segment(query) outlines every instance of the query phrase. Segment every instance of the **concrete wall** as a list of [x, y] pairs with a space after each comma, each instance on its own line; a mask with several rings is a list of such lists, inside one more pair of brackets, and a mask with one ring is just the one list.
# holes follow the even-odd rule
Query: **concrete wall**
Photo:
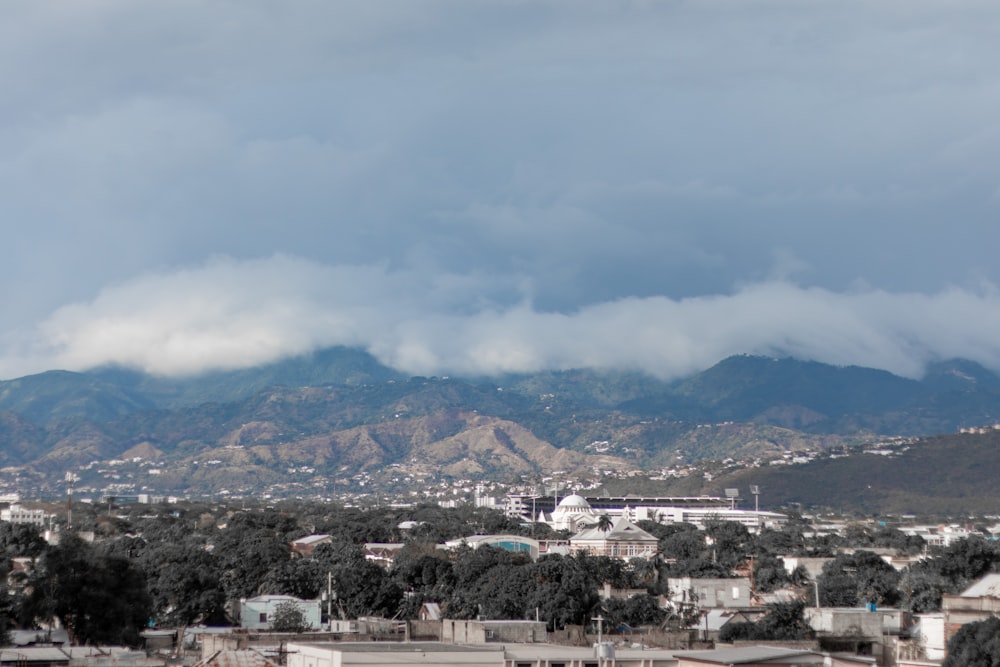
[[498, 642], [505, 643], [524, 643], [545, 642], [547, 638], [546, 626], [545, 622], [529, 621], [477, 621], [446, 619], [441, 621], [441, 641], [446, 643], [467, 644], [481, 644]]

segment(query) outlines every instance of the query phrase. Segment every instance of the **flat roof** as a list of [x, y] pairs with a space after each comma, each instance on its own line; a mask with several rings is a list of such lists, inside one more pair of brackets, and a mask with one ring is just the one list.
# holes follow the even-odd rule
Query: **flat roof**
[[377, 653], [392, 652], [401, 653], [444, 652], [448, 653], [465, 652], [501, 652], [505, 649], [502, 644], [468, 645], [434, 642], [347, 642], [331, 641], [329, 642], [290, 642], [287, 646], [307, 646], [313, 648], [352, 653], [370, 652]]

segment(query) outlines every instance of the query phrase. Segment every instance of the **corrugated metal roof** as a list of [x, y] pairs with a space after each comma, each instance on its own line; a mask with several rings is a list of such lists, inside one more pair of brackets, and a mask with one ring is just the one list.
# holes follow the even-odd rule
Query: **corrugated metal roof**
[[58, 648], [54, 647], [24, 647], [24, 648], [0, 650], [0, 661], [5, 662], [64, 662], [68, 663], [70, 658], [65, 652]]
[[257, 651], [250, 649], [245, 650], [221, 650], [197, 663], [195, 667], [277, 667], [275, 663], [269, 660]]
[[778, 662], [802, 656], [815, 655], [820, 662], [823, 656], [808, 650], [765, 646], [750, 646], [745, 647], [674, 653], [679, 658], [730, 665], [746, 663]]
[[1000, 598], [1000, 574], [988, 574], [961, 593], [961, 597], [976, 598], [984, 597], [995, 598]]

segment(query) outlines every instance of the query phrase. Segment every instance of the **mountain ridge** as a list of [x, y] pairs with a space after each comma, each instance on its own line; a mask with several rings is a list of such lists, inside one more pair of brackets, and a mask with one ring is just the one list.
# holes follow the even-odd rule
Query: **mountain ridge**
[[[79, 470], [85, 485], [198, 493], [250, 492], [268, 485], [293, 493], [330, 486], [404, 488], [402, 469], [419, 470], [423, 478], [532, 479], [560, 470], [577, 476], [634, 475], [710, 460], [769, 460], [797, 451], [824, 452], [895, 436], [915, 437], [954, 432], [960, 426], [1000, 422], [1000, 376], [964, 359], [934, 364], [922, 380], [902, 378], [878, 370], [745, 355], [727, 358], [710, 369], [672, 383], [638, 373], [581, 369], [485, 378], [402, 377], [359, 350], [336, 348], [248, 371], [214, 373], [200, 379], [167, 380], [122, 369], [99, 369], [92, 374], [52, 372], [0, 383], [0, 464], [46, 480], [38, 488], [51, 488], [65, 470]], [[108, 468], [114, 460], [137, 462], [131, 478]]]

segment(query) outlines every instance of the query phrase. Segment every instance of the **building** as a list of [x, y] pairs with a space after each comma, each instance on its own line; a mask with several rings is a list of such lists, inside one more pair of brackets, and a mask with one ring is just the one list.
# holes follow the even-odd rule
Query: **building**
[[510, 643], [533, 643], [544, 642], [548, 639], [546, 623], [541, 621], [515, 620], [467, 620], [443, 619], [442, 624], [441, 640], [445, 643], [476, 645], [495, 642]]
[[44, 510], [38, 509], [28, 509], [16, 504], [0, 511], [0, 520], [17, 524], [31, 524], [43, 527], [48, 517]]
[[577, 532], [585, 526], [598, 522], [598, 516], [585, 498], [575, 494], [564, 497], [548, 517], [543, 512], [536, 518], [556, 530], [564, 530], [572, 532]]
[[946, 644], [962, 626], [968, 623], [981, 621], [993, 616], [1000, 616], [1000, 574], [993, 573], [985, 576], [958, 595], [946, 594], [942, 596], [942, 608], [944, 628], [944, 643]]
[[785, 515], [773, 512], [735, 509], [731, 499], [706, 496], [702, 497], [641, 497], [637, 496], [585, 498], [577, 494], [572, 494], [558, 501], [553, 497], [512, 494], [507, 497], [505, 508], [507, 515], [521, 520], [542, 522], [557, 530], [579, 531], [583, 525], [592, 523], [603, 513], [615, 518], [624, 517], [633, 522], [646, 520], [661, 523], [689, 523], [702, 528], [711, 521], [730, 521], [745, 525], [752, 533], [764, 528], [777, 528], [788, 521]]
[[873, 667], [874, 662], [869, 659], [824, 654], [809, 650], [777, 647], [773, 646], [748, 646], [701, 651], [677, 652], [677, 667], [735, 667], [739, 666], [797, 667], [813, 666], [818, 667]]
[[307, 557], [311, 556], [316, 547], [322, 544], [328, 544], [332, 542], [332, 536], [325, 534], [312, 534], [295, 540], [290, 543], [290, 547], [293, 552], [302, 556]]
[[677, 661], [672, 650], [644, 648], [617, 649], [609, 645], [604, 646], [602, 656], [597, 647], [566, 646], [550, 644], [508, 644], [494, 643], [475, 645], [461, 645], [436, 642], [376, 643], [304, 643], [290, 642], [287, 647], [287, 667], [351, 667], [357, 665], [368, 667], [409, 667], [415, 665], [453, 667], [677, 667]]
[[282, 595], [264, 595], [253, 598], [241, 600], [239, 613], [240, 625], [243, 629], [260, 630], [270, 630], [275, 613], [281, 605], [290, 603], [294, 604], [302, 611], [306, 627], [310, 629], [320, 629], [322, 623], [321, 618], [320, 600], [301, 600], [292, 596]]
[[607, 556], [624, 559], [636, 558], [653, 559], [658, 553], [658, 539], [623, 517], [619, 517], [609, 529], [603, 530], [596, 524], [586, 526], [570, 539], [570, 545], [573, 552], [599, 556]]
[[710, 609], [727, 608], [731, 609], [746, 608], [752, 605], [749, 578], [708, 578], [676, 577], [667, 579], [667, 584], [670, 595], [669, 600], [675, 608], [693, 607], [699, 609]]
[[525, 554], [533, 560], [537, 560], [539, 556], [539, 542], [533, 538], [514, 535], [505, 534], [501, 535], [478, 535], [465, 537], [455, 540], [451, 540], [445, 543], [445, 547], [449, 549], [457, 549], [465, 546], [475, 550], [481, 546], [488, 546], [503, 549], [515, 553]]

